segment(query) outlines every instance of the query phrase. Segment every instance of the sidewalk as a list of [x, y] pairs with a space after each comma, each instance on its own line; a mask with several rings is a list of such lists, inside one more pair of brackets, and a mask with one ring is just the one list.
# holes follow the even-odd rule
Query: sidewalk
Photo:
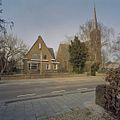
[[98, 80], [100, 79], [101, 80], [105, 79], [105, 76], [107, 75], [103, 74], [98, 74], [95, 76], [88, 76], [85, 74], [76, 74], [78, 75], [74, 75], [63, 77], [61, 76], [49, 78], [38, 78], [24, 79], [16, 79], [18, 78], [14, 79], [4, 79], [0, 80], [0, 84], [5, 83], [12, 83], [25, 82], [23, 81], [28, 82], [38, 82], [38, 80], [44, 81], [48, 81], [53, 80], [54, 82], [57, 78], [57, 80], [68, 81], [72, 81], [73, 79], [80, 80], [91, 80], [89, 79]]
[[12, 85], [25, 84], [40, 83], [49, 83], [58, 82], [56, 83], [60, 82], [58, 83], [65, 82], [77, 82], [77, 81], [81, 82], [85, 81], [83, 82], [91, 82], [89, 81], [93, 82], [96, 81], [105, 83], [105, 77], [103, 76], [98, 75], [100, 76], [85, 76], [75, 77], [71, 77], [61, 78], [63, 77], [57, 78], [50, 78], [36, 79], [31, 79], [27, 80], [29, 79], [14, 80], [0, 80], [0, 85]]
[[25, 101], [19, 101], [11, 103], [5, 104], [0, 103], [0, 120], [42, 120], [51, 116], [56, 116], [54, 115], [62, 114], [62, 113], [71, 111], [75, 108], [83, 108], [89, 104], [93, 104], [95, 101], [95, 92], [91, 91], [93, 92], [81, 93], [67, 94], [60, 96], [36, 99], [29, 100]]

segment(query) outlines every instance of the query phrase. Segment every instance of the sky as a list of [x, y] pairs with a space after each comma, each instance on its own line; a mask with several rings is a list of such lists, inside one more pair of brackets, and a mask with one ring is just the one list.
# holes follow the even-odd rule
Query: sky
[[[14, 26], [12, 30], [10, 32], [26, 43], [29, 47], [33, 45], [33, 44], [37, 39], [40, 34], [48, 47], [52, 47], [55, 51], [57, 51], [59, 44], [64, 41], [68, 40], [67, 36], [73, 36], [77, 33], [79, 32], [79, 26], [83, 24], [93, 17], [93, 10], [94, 4], [93, 0], [2, 0], [3, 15], [2, 13], [1, 17], [5, 18], [8, 21], [12, 21], [14, 22]], [[120, 8], [120, 0], [95, 0], [95, 4], [96, 8], [97, 16], [98, 21], [109, 27], [113, 27], [116, 33], [120, 33], [120, 14], [119, 16]]]

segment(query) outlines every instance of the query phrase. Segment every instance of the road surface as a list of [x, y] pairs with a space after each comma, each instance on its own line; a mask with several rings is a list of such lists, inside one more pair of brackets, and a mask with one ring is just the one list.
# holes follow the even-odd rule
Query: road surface
[[44, 79], [28, 80], [20, 80], [0, 81], [0, 102], [3, 101], [7, 101], [13, 99], [23, 98], [27, 96], [28, 97], [34, 97], [39, 95], [50, 94], [64, 93], [68, 92], [77, 91], [75, 92], [82, 90], [94, 88], [98, 85], [104, 83], [104, 78], [101, 76], [97, 77], [80, 77], [62, 78], [48, 78]]

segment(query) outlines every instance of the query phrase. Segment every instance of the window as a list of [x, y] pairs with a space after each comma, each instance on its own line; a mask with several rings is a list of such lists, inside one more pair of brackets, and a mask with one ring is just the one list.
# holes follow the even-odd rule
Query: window
[[56, 71], [58, 69], [58, 65], [56, 63]]
[[28, 67], [30, 71], [31, 67], [30, 63], [29, 62]]
[[31, 64], [31, 69], [37, 69], [38, 68], [38, 64], [34, 63]]
[[53, 67], [54, 70], [57, 70], [58, 69], [58, 65], [56, 64], [54, 64]]
[[44, 59], [46, 60], [47, 59], [47, 55], [44, 55], [43, 58]]
[[32, 59], [40, 59], [40, 54], [32, 54]]
[[51, 68], [50, 64], [46, 64], [46, 70], [50, 70]]
[[39, 49], [41, 49], [42, 45], [41, 47], [41, 43], [39, 43]]

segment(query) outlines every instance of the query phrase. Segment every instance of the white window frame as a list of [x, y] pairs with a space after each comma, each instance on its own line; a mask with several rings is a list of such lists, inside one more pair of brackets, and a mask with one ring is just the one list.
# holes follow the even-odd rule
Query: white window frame
[[50, 70], [51, 69], [51, 65], [50, 64], [46, 64], [46, 70]]
[[[38, 68], [38, 64], [36, 63], [31, 63], [31, 70], [37, 70]], [[34, 64], [34, 65], [33, 66], [33, 64]], [[35, 68], [34, 69], [34, 67], [35, 67]]]

